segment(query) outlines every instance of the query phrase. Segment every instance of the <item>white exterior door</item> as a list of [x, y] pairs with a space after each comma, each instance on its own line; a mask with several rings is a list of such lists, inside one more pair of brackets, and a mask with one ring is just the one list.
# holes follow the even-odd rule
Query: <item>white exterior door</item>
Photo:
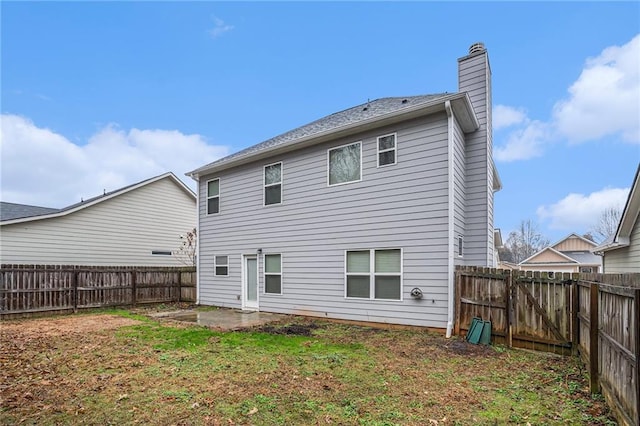
[[247, 309], [258, 310], [258, 264], [256, 255], [245, 255], [243, 259], [243, 309]]

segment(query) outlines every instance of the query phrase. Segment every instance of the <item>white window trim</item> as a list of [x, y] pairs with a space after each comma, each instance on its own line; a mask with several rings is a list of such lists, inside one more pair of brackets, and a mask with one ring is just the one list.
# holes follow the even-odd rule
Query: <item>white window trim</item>
[[[205, 207], [206, 211], [206, 215], [209, 216], [220, 214], [221, 208], [221, 202], [220, 204], [221, 196], [221, 182], [220, 178], [212, 178], [214, 179], [207, 180], [205, 184], [205, 190], [206, 202]], [[209, 199], [218, 197], [218, 212], [214, 213], [209, 213], [208, 208], [208, 203]], [[209, 183], [216, 180], [218, 181], [218, 195], [216, 196], [210, 196], [208, 195], [208, 191]]]
[[[327, 179], [327, 187], [333, 187], [355, 183], [362, 181], [363, 167], [362, 157], [363, 153], [363, 144], [361, 140], [360, 141], [352, 142], [330, 148], [327, 151], [327, 161], [326, 165]], [[343, 182], [334, 184], [330, 184], [330, 153], [331, 151], [355, 144], [360, 145], [360, 172], [359, 179], [346, 182]]]
[[[276, 296], [283, 295], [283, 272], [282, 274], [283, 257], [282, 253], [263, 253], [263, 283], [264, 281], [263, 293], [266, 295], [274, 295]], [[280, 255], [280, 273], [266, 273], [266, 255]], [[267, 275], [276, 275], [280, 276], [280, 293], [272, 293], [266, 291], [266, 279]]]
[[[278, 162], [265, 165], [262, 172], [263, 176], [263, 206], [265, 207], [278, 206], [283, 204], [283, 182], [284, 178], [283, 174], [284, 170], [282, 161]], [[266, 184], [266, 168], [280, 163], [281, 178], [279, 183]], [[280, 191], [281, 193], [280, 198], [280, 202], [267, 205], [266, 202], [266, 188], [276, 185], [280, 185]]]
[[457, 239], [456, 240], [456, 245], [455, 249], [457, 257], [462, 258], [464, 257], [464, 238], [462, 235], [458, 235]]
[[[361, 300], [372, 301], [382, 303], [396, 302], [403, 301], [404, 277], [404, 252], [402, 248], [393, 247], [391, 248], [376, 248], [370, 249], [366, 248], [362, 249], [349, 249], [344, 251], [344, 298], [348, 300]], [[400, 299], [379, 299], [375, 298], [375, 276], [397, 276], [400, 276]], [[375, 252], [383, 250], [400, 250], [400, 273], [375, 273]], [[363, 273], [347, 273], [347, 252], [369, 251], [370, 259], [370, 269], [369, 274]], [[347, 296], [347, 278], [349, 275], [356, 276], [362, 276], [369, 275], [370, 289], [369, 294], [370, 294], [369, 298], [353, 297]]]
[[[393, 132], [395, 133], [391, 133], [379, 136], [376, 139], [376, 152], [377, 150], [376, 159], [378, 168], [396, 165], [398, 160], [397, 141], [398, 140], [397, 136], [397, 132]], [[381, 165], [379, 159], [380, 161], [380, 153], [388, 152], [393, 151], [395, 152], [394, 159], [394, 163], [385, 164]], [[394, 147], [388, 149], [380, 150], [380, 139], [389, 136], [394, 136]]]
[[[229, 265], [229, 260], [230, 256], [228, 255], [214, 255], [213, 258], [213, 270], [214, 276], [219, 277], [229, 277], [230, 268]], [[216, 257], [219, 256], [221, 257], [224, 256], [227, 258], [227, 263], [226, 265], [217, 265], [216, 262]], [[226, 266], [227, 268], [227, 274], [217, 274], [217, 269], [216, 269], [218, 266], [223, 267], [221, 266]]]

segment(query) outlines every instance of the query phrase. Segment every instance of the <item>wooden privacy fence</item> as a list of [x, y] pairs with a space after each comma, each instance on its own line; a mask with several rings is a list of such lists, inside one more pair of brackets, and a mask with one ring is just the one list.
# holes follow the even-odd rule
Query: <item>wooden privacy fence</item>
[[593, 274], [498, 270], [489, 268], [459, 267], [456, 271], [456, 307], [455, 330], [458, 335], [467, 330], [474, 316], [491, 321], [493, 341], [517, 347], [579, 355], [590, 371], [591, 390], [596, 393], [601, 390], [619, 421], [633, 426], [640, 423], [640, 274]]
[[195, 301], [195, 268], [151, 267], [105, 267], [30, 265], [2, 265], [0, 272], [0, 315], [35, 313], [39, 312], [73, 310], [88, 308], [149, 303], [189, 301]]

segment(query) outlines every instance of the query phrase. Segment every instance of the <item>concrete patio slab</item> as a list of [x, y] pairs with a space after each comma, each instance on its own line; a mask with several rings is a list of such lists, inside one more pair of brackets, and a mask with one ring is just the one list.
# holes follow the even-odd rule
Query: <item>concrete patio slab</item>
[[229, 331], [250, 327], [263, 325], [285, 319], [288, 315], [251, 311], [245, 311], [234, 309], [219, 308], [215, 310], [205, 311], [183, 310], [179, 311], [158, 313], [151, 315], [153, 317], [193, 323], [218, 330]]

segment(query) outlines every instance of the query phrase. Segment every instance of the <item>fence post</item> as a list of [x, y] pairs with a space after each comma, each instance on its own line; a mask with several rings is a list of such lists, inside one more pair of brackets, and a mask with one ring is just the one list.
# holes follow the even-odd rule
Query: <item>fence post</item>
[[506, 342], [508, 347], [513, 347], [512, 334], [512, 306], [511, 299], [512, 279], [513, 275], [510, 269], [507, 273], [506, 279], [504, 280], [505, 284], [505, 307], [506, 329]]
[[636, 288], [634, 293], [635, 315], [635, 330], [636, 334], [635, 347], [635, 371], [636, 375], [635, 379], [636, 389], [636, 422], [640, 425], [640, 288]]
[[599, 347], [599, 297], [599, 289], [597, 283], [591, 283], [590, 288], [590, 351], [589, 355], [590, 363], [590, 389], [591, 393], [599, 393]]
[[131, 277], [132, 297], [132, 305], [135, 306], [137, 302], [137, 297], [136, 276], [136, 271], [132, 269], [130, 273]]
[[72, 294], [73, 312], [75, 313], [77, 312], [78, 300], [78, 271], [74, 269], [72, 272], [71, 276]]
[[571, 311], [572, 343], [572, 355], [578, 355], [579, 341], [579, 323], [578, 316], [580, 308], [579, 295], [578, 277], [574, 277], [572, 273], [571, 282], [571, 302], [570, 300], [571, 307]]

